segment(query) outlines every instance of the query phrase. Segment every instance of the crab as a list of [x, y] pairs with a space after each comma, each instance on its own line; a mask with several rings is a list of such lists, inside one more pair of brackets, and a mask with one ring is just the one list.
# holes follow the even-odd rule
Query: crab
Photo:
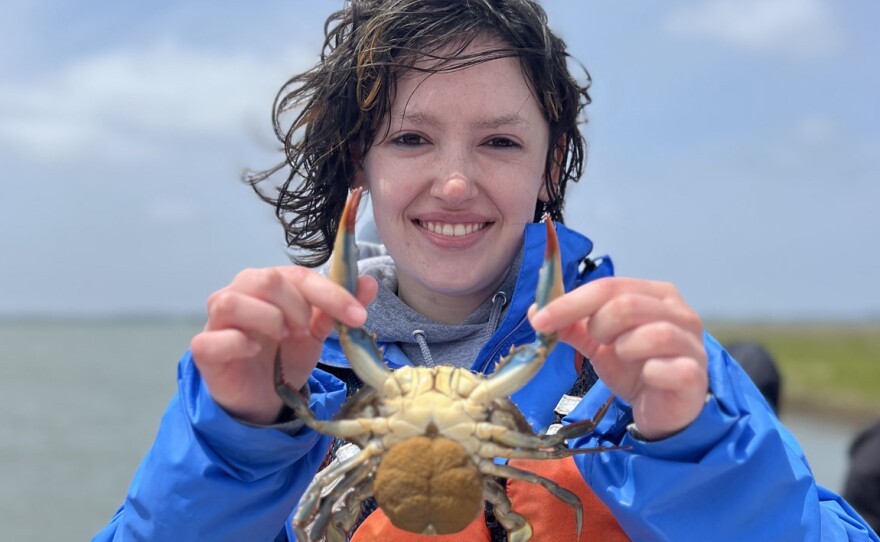
[[[298, 540], [344, 541], [361, 515], [363, 501], [372, 496], [395, 527], [428, 536], [460, 532], [479, 516], [486, 501], [493, 505], [495, 516], [509, 534], [509, 540], [523, 542], [531, 539], [532, 527], [512, 506], [497, 478], [515, 478], [540, 485], [575, 510], [579, 536], [584, 516], [578, 496], [551, 480], [514, 466], [496, 463], [495, 458], [551, 459], [616, 449], [616, 446], [569, 449], [565, 440], [591, 432], [612, 403], [610, 398], [591, 419], [566, 425], [553, 434], [536, 434], [509, 396], [526, 384], [538, 371], [557, 341], [555, 334], [538, 334], [534, 343], [513, 349], [499, 361], [493, 374], [486, 376], [453, 366], [405, 366], [392, 372], [385, 364], [373, 336], [362, 329], [335, 323], [340, 342], [352, 369], [365, 385], [350, 397], [333, 420], [319, 420], [300, 392], [285, 382], [280, 358], [276, 358], [274, 376], [277, 393], [304, 424], [322, 433], [344, 439], [356, 446], [347, 448], [351, 453], [319, 472], [303, 496], [291, 523]], [[362, 191], [354, 190], [344, 209], [336, 238], [329, 276], [353, 292], [357, 277], [354, 221]], [[546, 217], [547, 245], [535, 296], [539, 308], [563, 292], [558, 243], [552, 222]]]

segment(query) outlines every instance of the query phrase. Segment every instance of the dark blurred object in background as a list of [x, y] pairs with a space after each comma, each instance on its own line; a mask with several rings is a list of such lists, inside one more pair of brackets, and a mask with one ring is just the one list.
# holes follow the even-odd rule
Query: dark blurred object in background
[[738, 341], [724, 345], [727, 351], [743, 368], [761, 392], [774, 411], [778, 415], [781, 387], [781, 375], [771, 354], [761, 345], [755, 342], [747, 341]]
[[866, 521], [876, 532], [880, 532], [880, 421], [859, 433], [854, 439], [850, 449], [850, 463], [842, 496]]

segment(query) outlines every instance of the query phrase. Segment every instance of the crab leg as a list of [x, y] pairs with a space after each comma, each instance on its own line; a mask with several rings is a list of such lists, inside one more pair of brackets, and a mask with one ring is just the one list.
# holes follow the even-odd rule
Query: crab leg
[[[541, 435], [541, 437], [547, 445], [555, 445], [563, 443], [567, 439], [579, 437], [587, 434], [594, 430], [599, 423], [604, 417], [615, 399], [615, 395], [611, 394], [604, 404], [597, 410], [592, 418], [571, 423], [562, 427], [555, 433], [551, 435]], [[630, 447], [620, 447], [627, 450]]]
[[524, 516], [512, 511], [511, 506], [511, 501], [499, 483], [493, 478], [487, 478], [484, 484], [484, 495], [487, 501], [492, 503], [495, 516], [498, 521], [508, 532], [508, 539], [512, 542], [524, 542], [530, 539], [532, 535], [532, 528]]
[[[339, 335], [341, 345], [353, 371], [367, 385], [379, 390], [390, 372], [383, 362], [381, 354], [373, 337], [361, 328], [349, 328], [336, 320], [335, 327]], [[346, 204], [339, 225], [329, 272], [329, 277], [352, 293], [356, 291], [357, 279], [357, 249], [354, 236], [356, 212], [362, 195], [362, 188], [353, 191]]]
[[574, 493], [555, 482], [547, 478], [514, 466], [495, 464], [491, 459], [485, 459], [480, 462], [480, 470], [482, 472], [503, 478], [513, 478], [540, 485], [546, 489], [555, 497], [572, 507], [576, 511], [577, 533], [579, 539], [582, 528], [583, 518], [583, 508], [579, 497]]
[[[550, 351], [555, 347], [557, 340], [556, 334], [539, 334], [534, 343], [514, 349], [500, 361], [495, 372], [482, 382], [471, 395], [472, 399], [481, 402], [488, 402], [497, 398], [511, 395], [522, 387], [538, 373]], [[545, 221], [547, 237], [544, 261], [539, 276], [538, 286], [536, 292], [536, 304], [539, 309], [563, 293], [562, 273], [558, 242], [552, 221], [547, 217]]]
[[[345, 514], [338, 518], [334, 509], [340, 507], [344, 510], [355, 512], [347, 505], [351, 504], [348, 497], [354, 493], [352, 488], [370, 475], [374, 466], [371, 460], [361, 463], [346, 476], [338, 477], [338, 482], [329, 484], [330, 489], [322, 488], [320, 494], [320, 503], [317, 510], [314, 514], [314, 519], [309, 528], [314, 538], [320, 540], [325, 533], [330, 540], [334, 539], [330, 533], [342, 536], [341, 540], [345, 540], [345, 536], [335, 523], [349, 519]], [[347, 497], [343, 502], [339, 502], [343, 497]], [[360, 514], [359, 510], [355, 513]]]
[[[593, 431], [603, 418], [613, 402], [614, 398], [613, 393], [606, 402], [597, 410], [592, 418], [572, 423], [562, 427], [554, 434], [535, 434], [519, 433], [510, 431], [502, 424], [490, 422], [481, 422], [476, 425], [475, 434], [482, 438], [489, 438], [493, 441], [512, 447], [519, 447], [541, 449], [562, 445], [568, 439], [585, 435]], [[600, 448], [599, 451], [603, 451], [608, 448]], [[617, 446], [611, 449], [619, 449]]]
[[521, 448], [489, 443], [480, 446], [477, 452], [481, 458], [491, 458], [502, 457], [510, 459], [557, 459], [580, 455], [610, 451], [625, 450], [632, 448], [629, 446], [601, 446], [586, 448], [576, 448], [572, 449], [565, 447], [553, 446], [549, 446], [545, 449]]
[[384, 418], [372, 417], [361, 417], [344, 419], [324, 420], [318, 420], [308, 405], [308, 401], [302, 393], [287, 384], [284, 379], [282, 366], [280, 360], [276, 357], [274, 372], [274, 380], [277, 392], [284, 402], [293, 410], [294, 414], [308, 426], [324, 434], [330, 435], [341, 438], [349, 438], [370, 433], [378, 433], [383, 434], [388, 432], [388, 420]]
[[[322, 533], [330, 514], [320, 514], [320, 510], [316, 509], [323, 497], [322, 492], [333, 483], [341, 483], [345, 474], [357, 469], [366, 469], [366, 473], [370, 472], [369, 466], [374, 458], [382, 452], [380, 445], [369, 445], [351, 460], [339, 462], [317, 473], [306, 492], [301, 499], [293, 521], [293, 526], [298, 538], [301, 537], [300, 532], [311, 523], [310, 529], [319, 526]], [[310, 539], [303, 537], [303, 541]]]
[[367, 476], [358, 482], [359, 485], [346, 494], [340, 508], [335, 513], [334, 520], [327, 526], [327, 536], [328, 542], [332, 542], [333, 536], [337, 536], [338, 540], [343, 542], [348, 540], [348, 535], [352, 530], [363, 512], [363, 504], [373, 493], [372, 485]]
[[481, 457], [490, 458], [494, 457], [540, 459], [554, 459], [601, 452], [631, 449], [631, 446], [598, 446], [586, 448], [566, 448], [560, 443], [548, 442], [541, 436], [534, 436], [522, 435], [517, 438], [496, 438], [497, 443], [486, 443], [480, 446], [478, 452]]

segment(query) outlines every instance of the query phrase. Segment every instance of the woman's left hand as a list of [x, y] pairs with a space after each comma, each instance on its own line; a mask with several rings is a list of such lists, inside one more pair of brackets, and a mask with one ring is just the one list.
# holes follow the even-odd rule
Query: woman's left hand
[[662, 439], [683, 429], [697, 417], [705, 403], [708, 390], [707, 356], [703, 341], [703, 326], [700, 318], [683, 300], [677, 288], [669, 283], [617, 277], [610, 277], [592, 281], [556, 299], [539, 311], [531, 311], [531, 323], [537, 332], [557, 332], [560, 340], [569, 344], [588, 357], [597, 374], [614, 393], [632, 405], [635, 424], [641, 434], [649, 440]]

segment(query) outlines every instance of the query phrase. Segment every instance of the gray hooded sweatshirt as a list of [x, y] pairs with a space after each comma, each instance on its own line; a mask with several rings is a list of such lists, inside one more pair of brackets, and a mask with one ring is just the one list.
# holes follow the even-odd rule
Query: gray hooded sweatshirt
[[398, 297], [398, 280], [394, 262], [381, 245], [359, 242], [359, 273], [374, 277], [379, 285], [377, 297], [368, 307], [368, 318], [364, 327], [368, 331], [375, 334], [380, 342], [397, 343], [414, 365], [450, 365], [470, 369], [482, 347], [490, 338], [503, 318], [508, 306], [508, 301], [513, 292], [522, 257], [522, 248], [518, 253], [496, 293], [484, 302], [460, 324], [454, 325], [440, 323], [415, 311]]

